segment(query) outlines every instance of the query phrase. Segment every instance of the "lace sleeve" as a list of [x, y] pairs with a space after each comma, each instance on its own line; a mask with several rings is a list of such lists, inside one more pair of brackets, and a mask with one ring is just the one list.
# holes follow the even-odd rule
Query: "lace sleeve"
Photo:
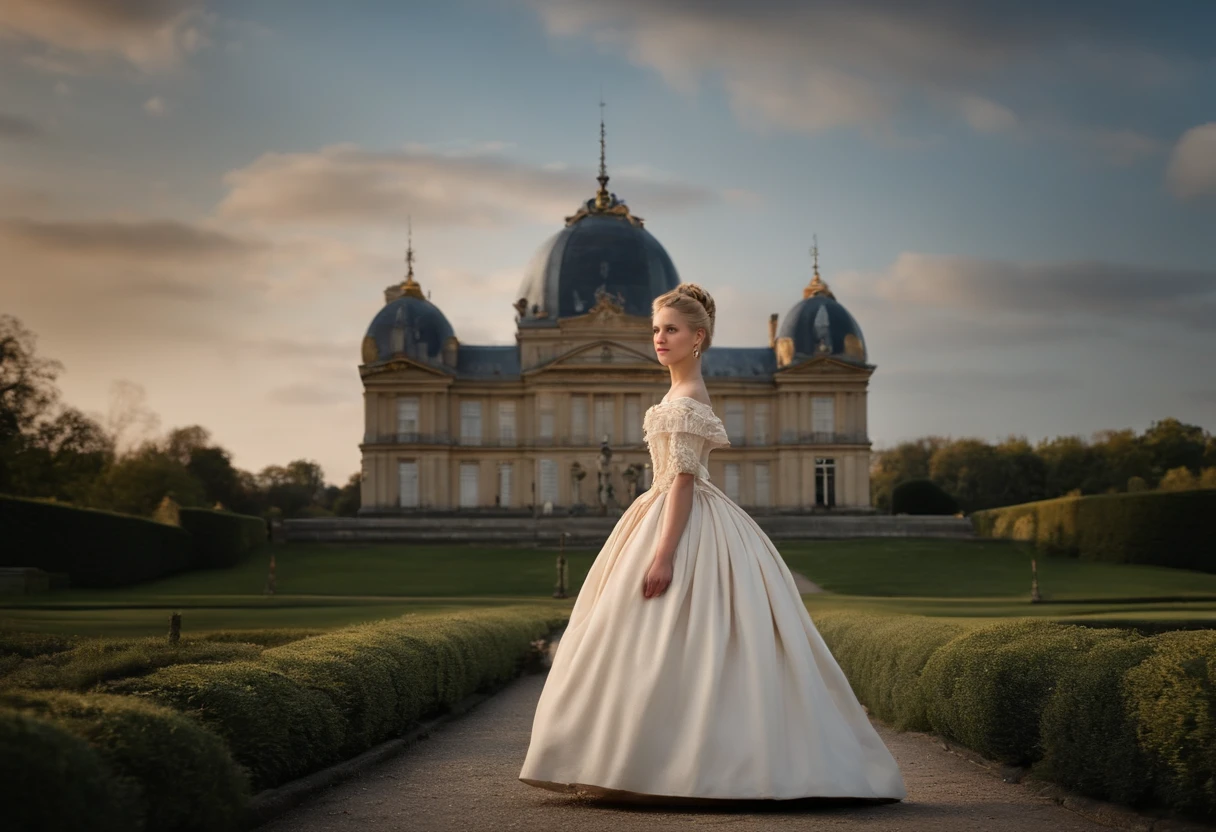
[[680, 473], [688, 473], [699, 476], [701, 469], [700, 459], [705, 441], [704, 437], [697, 434], [685, 432], [677, 432], [669, 435], [667, 461], [665, 468], [672, 475]]

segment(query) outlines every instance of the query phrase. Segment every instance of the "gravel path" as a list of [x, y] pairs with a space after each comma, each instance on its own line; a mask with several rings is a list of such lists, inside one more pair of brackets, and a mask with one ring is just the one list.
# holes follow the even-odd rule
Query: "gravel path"
[[1110, 829], [1072, 812], [1023, 786], [1007, 783], [947, 750], [931, 737], [913, 733], [896, 733], [879, 726], [880, 733], [901, 766], [910, 797], [900, 803], [875, 804], [805, 801], [798, 805], [748, 803], [709, 809], [614, 806], [528, 787], [517, 780], [529, 739], [532, 717], [545, 677], [529, 675], [401, 755], [323, 793], [261, 828], [267, 832], [384, 832], [388, 830], [459, 831], [520, 829], [530, 832], [625, 832], [698, 827], [737, 830], [835, 830], [999, 832], [1088, 832]]

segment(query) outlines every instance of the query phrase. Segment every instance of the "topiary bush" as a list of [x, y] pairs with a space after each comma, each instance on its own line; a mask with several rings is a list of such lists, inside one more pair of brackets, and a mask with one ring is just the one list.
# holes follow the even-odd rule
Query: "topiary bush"
[[1192, 815], [1209, 819], [1216, 818], [1216, 631], [1164, 633], [1153, 638], [1155, 652], [1125, 674], [1130, 717], [1135, 722], [1137, 741], [1146, 754], [1156, 797], [1163, 803]]
[[[16, 709], [52, 722], [56, 727], [88, 743], [117, 782], [116, 793], [139, 820], [127, 829], [176, 830], [183, 832], [218, 832], [235, 828], [241, 820], [248, 797], [247, 782], [219, 738], [175, 712], [127, 697], [10, 690], [0, 696], [0, 706]], [[59, 828], [67, 829], [92, 828], [92, 807], [83, 807], [73, 821]], [[74, 788], [58, 779], [42, 786], [53, 794]]]
[[1034, 620], [1019, 620], [977, 628], [946, 643], [929, 658], [923, 672], [923, 683], [928, 705], [927, 714], [934, 731], [995, 759], [1009, 764], [1026, 765], [1042, 757], [1039, 725], [1045, 705], [1063, 668], [1099, 641], [1120, 636], [1122, 632], [1073, 627]]
[[143, 827], [138, 807], [129, 787], [113, 776], [99, 754], [84, 740], [60, 728], [52, 721], [0, 706], [0, 781], [12, 799], [5, 801], [4, 818], [6, 827], [24, 832], [54, 832], [85, 828], [81, 822], [87, 818], [87, 828], [96, 832], [127, 832]]
[[957, 500], [931, 479], [907, 480], [896, 485], [892, 493], [892, 514], [923, 515], [955, 515], [960, 509]]

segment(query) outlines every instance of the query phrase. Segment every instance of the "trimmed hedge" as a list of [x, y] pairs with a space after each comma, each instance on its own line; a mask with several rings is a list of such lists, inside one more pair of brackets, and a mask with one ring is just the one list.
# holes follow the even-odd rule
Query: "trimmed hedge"
[[[102, 824], [108, 821], [123, 829], [205, 832], [235, 829], [242, 818], [248, 796], [247, 781], [219, 739], [190, 720], [170, 710], [126, 697], [26, 691], [7, 691], [0, 696], [0, 711], [20, 727], [20, 717], [33, 715], [43, 720], [41, 742], [15, 748], [5, 756], [6, 766], [35, 768], [55, 762], [41, 757], [51, 750], [89, 780], [80, 786], [57, 777], [42, 781], [37, 789], [52, 798], [65, 797], [64, 805], [32, 806], [41, 816], [32, 819], [31, 828], [94, 829], [97, 806], [82, 801], [81, 789], [86, 795], [104, 789], [114, 800], [100, 802]], [[48, 722], [58, 731], [86, 742], [102, 763], [102, 772], [90, 767], [93, 759], [62, 737], [51, 739], [45, 729]], [[14, 709], [22, 713], [14, 720]]]
[[846, 669], [852, 688], [872, 713], [900, 730], [930, 731], [925, 690], [922, 684], [922, 671], [930, 656], [946, 643], [969, 630], [969, 626], [952, 621], [920, 617], [872, 615], [844, 612], [830, 612], [815, 616], [816, 627], [830, 644], [833, 655]]
[[36, 567], [52, 573], [67, 573], [74, 587], [116, 587], [149, 580], [185, 571], [191, 564], [191, 535], [184, 529], [133, 516], [42, 501], [0, 495], [0, 526], [4, 531], [4, 546], [0, 548], [0, 567]]
[[977, 512], [972, 515], [973, 525], [979, 535], [1032, 542], [1046, 551], [1080, 557], [1084, 560], [1165, 566], [1216, 573], [1216, 547], [1211, 543], [1216, 537], [1216, 489], [1176, 492], [1159, 491], [1063, 498]]
[[974, 625], [909, 616], [877, 616], [837, 611], [816, 617], [816, 623], [860, 699], [875, 715], [904, 727], [928, 726], [944, 736], [1003, 762], [1032, 766], [1033, 773], [1090, 796], [1135, 805], [1159, 805], [1202, 820], [1216, 819], [1216, 631], [1166, 633], [1147, 637], [1128, 630], [1090, 628], [1028, 619]]
[[179, 513], [179, 524], [193, 536], [193, 549], [192, 568], [210, 569], [231, 567], [245, 561], [252, 552], [267, 542], [267, 524], [261, 517], [236, 514], [228, 511], [199, 508], [180, 508]]
[[236, 760], [248, 770], [255, 790], [266, 789], [363, 751], [384, 740], [404, 733], [420, 720], [436, 715], [474, 692], [499, 685], [517, 674], [534, 641], [566, 619], [564, 615], [545, 607], [523, 607], [426, 616], [418, 615], [346, 628], [264, 651], [259, 660], [213, 665], [179, 665], [106, 685], [106, 691], [146, 698], [182, 711], [225, 739]]
[[66, 573], [75, 587], [116, 587], [142, 582], [197, 568], [227, 568], [245, 561], [251, 553], [266, 542], [266, 523], [261, 518], [201, 508], [180, 508], [179, 527], [140, 517], [41, 500], [0, 495], [0, 528], [4, 529], [5, 545], [0, 551], [0, 567], [36, 567], [52, 573]]
[[55, 832], [83, 828], [82, 821], [87, 818], [88, 829], [98, 832], [127, 832], [141, 827], [137, 811], [125, 786], [112, 775], [98, 753], [85, 741], [63, 730], [48, 720], [0, 707], [0, 781], [13, 799], [6, 801], [4, 815], [6, 827], [27, 832]]
[[954, 515], [960, 511], [957, 500], [932, 480], [920, 479], [904, 481], [896, 485], [892, 492], [892, 514], [923, 515]]

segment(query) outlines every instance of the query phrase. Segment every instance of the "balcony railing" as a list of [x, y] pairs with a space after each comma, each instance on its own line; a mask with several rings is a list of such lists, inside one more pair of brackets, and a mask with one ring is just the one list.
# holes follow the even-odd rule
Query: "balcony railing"
[[[501, 448], [599, 448], [600, 442], [590, 437], [557, 436], [553, 437], [536, 437], [530, 440], [524, 440], [516, 437], [502, 438], [453, 437], [445, 433], [393, 433], [366, 437], [363, 444], [386, 446], [398, 445]], [[731, 446], [735, 448], [767, 448], [792, 445], [832, 445], [867, 444], [870, 440], [863, 434], [828, 432], [784, 432], [778, 441], [772, 436], [762, 438], [730, 437]], [[640, 440], [628, 441], [617, 439], [608, 443], [615, 449], [627, 449], [644, 447]]]

